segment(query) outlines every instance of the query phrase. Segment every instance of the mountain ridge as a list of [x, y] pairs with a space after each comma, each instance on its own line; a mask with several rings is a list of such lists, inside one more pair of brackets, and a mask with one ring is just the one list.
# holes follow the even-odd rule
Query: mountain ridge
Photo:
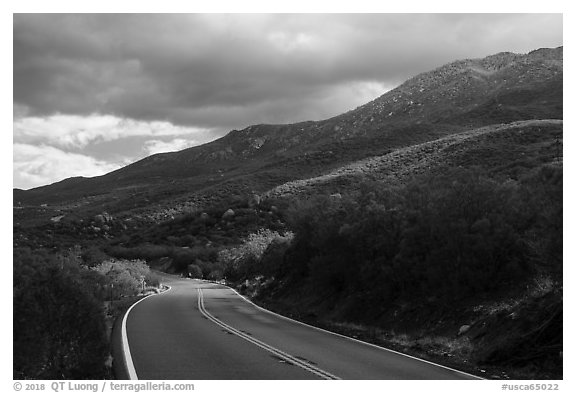
[[[24, 204], [51, 204], [92, 206], [96, 209], [121, 211], [161, 202], [165, 204], [205, 190], [217, 193], [238, 179], [245, 178], [246, 188], [236, 184], [237, 193], [262, 193], [288, 181], [317, 176], [358, 160], [381, 155], [398, 148], [420, 143], [483, 126], [532, 119], [562, 119], [562, 87], [563, 47], [538, 49], [525, 54], [504, 52], [478, 59], [458, 60], [412, 77], [396, 88], [369, 102], [345, 113], [320, 121], [308, 121], [291, 124], [260, 124], [232, 131], [223, 137], [209, 143], [175, 152], [156, 154], [104, 175], [91, 178], [78, 177], [26, 191], [14, 190], [14, 202]], [[126, 206], [124, 200], [135, 200], [134, 205]]]

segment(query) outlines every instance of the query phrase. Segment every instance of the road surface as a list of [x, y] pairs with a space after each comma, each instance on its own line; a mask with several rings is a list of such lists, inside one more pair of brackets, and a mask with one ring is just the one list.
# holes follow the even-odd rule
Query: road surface
[[226, 286], [202, 281], [171, 277], [163, 281], [172, 288], [161, 294], [148, 297], [134, 305], [122, 319], [115, 357], [121, 357], [120, 366], [126, 372], [120, 372], [119, 378], [153, 380], [216, 380], [369, 379], [476, 379], [474, 376], [305, 325], [266, 311], [250, 303]]

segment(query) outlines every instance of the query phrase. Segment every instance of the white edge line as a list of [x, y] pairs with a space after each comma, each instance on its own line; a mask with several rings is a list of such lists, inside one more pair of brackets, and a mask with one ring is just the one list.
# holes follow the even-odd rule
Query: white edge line
[[201, 288], [197, 288], [198, 292], [198, 309], [203, 315], [213, 323], [220, 327], [260, 348], [277, 356], [281, 357], [286, 361], [311, 373], [325, 380], [340, 380], [340, 378], [316, 366], [307, 363], [279, 349], [246, 334], [240, 330], [233, 327], [220, 320], [211, 314], [205, 307], [204, 303], [203, 292]]
[[138, 378], [133, 362], [130, 350], [129, 345], [127, 334], [126, 325], [127, 319], [130, 312], [136, 305], [144, 300], [152, 297], [158, 295], [165, 293], [171, 290], [172, 288], [166, 285], [168, 289], [162, 292], [148, 295], [139, 300], [130, 306], [124, 315], [122, 322], [121, 334], [122, 340], [122, 348], [128, 374], [130, 380], [138, 380]]
[[382, 350], [390, 352], [439, 367], [458, 373], [462, 374], [481, 380], [485, 380], [484, 378], [458, 370], [423, 359], [390, 349], [383, 347], [334, 332], [327, 330], [295, 320], [266, 309], [254, 303], [239, 293], [235, 289], [223, 284], [207, 280], [199, 279], [197, 280], [220, 285], [230, 289], [245, 301], [251, 304], [257, 308], [263, 311], [289, 321], [305, 326], [309, 327], [322, 332], [327, 333], [359, 343]]

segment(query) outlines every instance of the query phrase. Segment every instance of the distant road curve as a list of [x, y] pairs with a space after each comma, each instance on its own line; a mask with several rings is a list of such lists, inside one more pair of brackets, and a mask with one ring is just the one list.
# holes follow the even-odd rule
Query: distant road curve
[[219, 284], [168, 276], [163, 281], [172, 288], [163, 294], [146, 297], [132, 306], [115, 328], [113, 347], [117, 377], [121, 379], [170, 380], [236, 380], [356, 379], [482, 379], [472, 375], [333, 333], [301, 323], [260, 308], [244, 298], [231, 288]]

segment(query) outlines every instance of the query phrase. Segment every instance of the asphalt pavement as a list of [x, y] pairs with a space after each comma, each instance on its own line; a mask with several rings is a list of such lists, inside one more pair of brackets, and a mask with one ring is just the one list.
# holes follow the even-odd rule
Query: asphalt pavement
[[202, 281], [166, 276], [164, 282], [172, 288], [161, 294], [148, 297], [134, 305], [123, 318], [122, 340], [117, 340], [116, 355], [121, 352], [126, 373], [121, 373], [124, 378], [151, 380], [240, 380], [359, 379], [379, 380], [388, 379], [477, 379], [471, 375], [369, 344], [311, 327], [267, 311], [251, 303], [226, 286]]

